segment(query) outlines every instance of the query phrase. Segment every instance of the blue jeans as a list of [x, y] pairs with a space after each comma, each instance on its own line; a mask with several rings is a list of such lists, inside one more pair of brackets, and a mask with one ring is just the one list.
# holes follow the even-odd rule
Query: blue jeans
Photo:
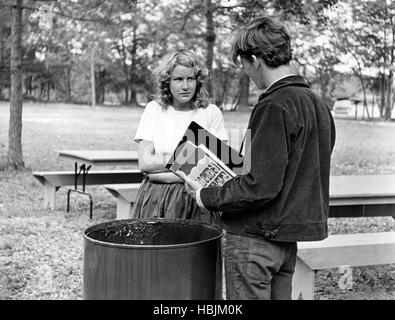
[[268, 241], [262, 238], [248, 237], [227, 233], [226, 232], [224, 244], [224, 255], [226, 287], [226, 300], [250, 300], [254, 299], [271, 300], [291, 300], [292, 292], [292, 279], [295, 267], [297, 250], [297, 242], [282, 242]]

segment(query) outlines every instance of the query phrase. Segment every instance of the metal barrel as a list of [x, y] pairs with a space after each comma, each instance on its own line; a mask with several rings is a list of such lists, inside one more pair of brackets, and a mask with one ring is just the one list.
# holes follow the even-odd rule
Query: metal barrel
[[144, 220], [136, 219], [127, 219], [108, 222], [89, 227], [84, 233], [83, 299], [91, 300], [95, 299], [106, 300], [208, 300], [221, 299], [219, 291], [222, 271], [221, 264], [221, 242], [225, 231], [218, 226], [193, 220], [163, 219]]

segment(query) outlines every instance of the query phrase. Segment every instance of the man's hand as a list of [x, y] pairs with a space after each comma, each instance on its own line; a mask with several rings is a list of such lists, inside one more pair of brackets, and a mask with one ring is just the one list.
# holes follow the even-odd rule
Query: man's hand
[[175, 173], [184, 180], [185, 187], [187, 192], [196, 200], [196, 195], [197, 191], [201, 189], [202, 187], [198, 182], [194, 181], [185, 175], [185, 173], [179, 170]]

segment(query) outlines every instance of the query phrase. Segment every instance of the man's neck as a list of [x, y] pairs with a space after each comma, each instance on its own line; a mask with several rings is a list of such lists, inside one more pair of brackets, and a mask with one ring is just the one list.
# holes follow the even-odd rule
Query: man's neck
[[287, 76], [296, 74], [293, 69], [290, 65], [283, 65], [276, 68], [267, 68], [266, 72], [264, 73], [265, 75], [265, 80], [266, 90], [273, 84], [279, 80]]

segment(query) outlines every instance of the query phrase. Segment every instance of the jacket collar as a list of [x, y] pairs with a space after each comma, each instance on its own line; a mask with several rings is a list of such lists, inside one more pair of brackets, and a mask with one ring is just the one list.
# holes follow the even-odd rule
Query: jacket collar
[[290, 75], [285, 77], [278, 80], [271, 85], [270, 86], [265, 92], [260, 95], [258, 101], [260, 101], [268, 96], [272, 93], [280, 88], [282, 88], [288, 86], [293, 86], [310, 87], [302, 76], [298, 75]]

